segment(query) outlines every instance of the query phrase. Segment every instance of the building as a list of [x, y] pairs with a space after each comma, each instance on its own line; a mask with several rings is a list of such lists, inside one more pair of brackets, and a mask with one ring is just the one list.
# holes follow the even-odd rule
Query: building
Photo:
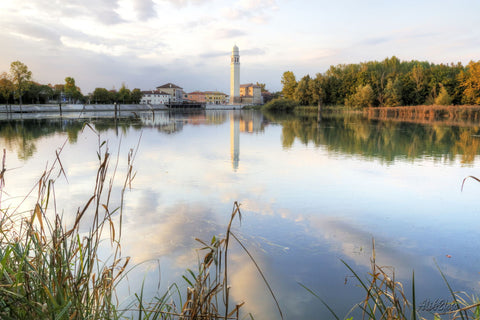
[[207, 91], [203, 92], [199, 91], [195, 91], [187, 94], [187, 98], [188, 100], [200, 103], [204, 103], [212, 105], [224, 105], [229, 103], [229, 97], [227, 94], [217, 91]]
[[228, 104], [229, 100], [229, 96], [228, 95], [218, 91], [206, 91], [205, 94], [205, 99], [207, 104], [222, 105]]
[[247, 84], [244, 84], [240, 85], [240, 93], [241, 101], [242, 103], [251, 104], [263, 104], [263, 99], [261, 89], [261, 87], [255, 84], [251, 83]]
[[231, 68], [230, 91], [230, 104], [240, 103], [240, 62], [239, 49], [235, 44], [232, 51], [231, 60]]
[[187, 100], [196, 102], [201, 103], [206, 103], [206, 99], [205, 92], [197, 91], [193, 91], [195, 92], [188, 93], [186, 98]]
[[150, 91], [142, 91], [142, 97], [140, 101], [140, 104], [154, 104], [152, 105], [164, 104], [168, 103], [171, 99], [171, 95], [167, 93], [159, 90], [152, 90]]
[[184, 95], [183, 88], [171, 83], [168, 83], [161, 86], [156, 87], [157, 90], [162, 91], [169, 94], [171, 97], [171, 101], [169, 102], [183, 102]]

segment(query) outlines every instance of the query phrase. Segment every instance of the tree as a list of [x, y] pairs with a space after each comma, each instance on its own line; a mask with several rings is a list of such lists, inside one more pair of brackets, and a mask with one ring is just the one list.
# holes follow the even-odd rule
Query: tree
[[392, 107], [401, 105], [402, 101], [401, 87], [401, 83], [397, 77], [394, 81], [390, 78], [387, 82], [384, 93], [385, 102], [385, 106]]
[[294, 73], [290, 71], [287, 71], [283, 74], [281, 82], [283, 86], [283, 87], [282, 91], [285, 98], [293, 100], [295, 94], [295, 90], [297, 86], [297, 82]]
[[436, 99], [435, 100], [435, 104], [438, 105], [442, 105], [446, 106], [451, 105], [452, 101], [452, 99], [445, 87], [446, 86], [441, 85], [440, 91]]
[[14, 84], [15, 94], [19, 99], [20, 104], [22, 104], [22, 97], [24, 92], [27, 88], [32, 75], [32, 72], [28, 70], [28, 67], [20, 61], [15, 61], [11, 63], [10, 72], [13, 84]]
[[264, 83], [255, 82], [257, 83], [255, 84], [261, 88], [261, 91], [262, 93], [267, 91], [266, 88], [266, 84]]
[[3, 72], [0, 76], [0, 93], [5, 100], [7, 104], [9, 103], [9, 99], [10, 95], [12, 95], [14, 91], [14, 87], [13, 83], [10, 79], [10, 76], [5, 72]]
[[75, 85], [75, 79], [71, 77], [66, 77], [65, 80], [64, 91], [69, 100], [70, 104], [71, 103], [73, 99], [74, 104], [78, 100], [82, 98], [82, 95], [79, 88]]
[[129, 103], [131, 99], [131, 93], [129, 89], [127, 88], [126, 88], [125, 84], [122, 84], [122, 86], [118, 92], [118, 100], [124, 104], [127, 103]]
[[310, 90], [310, 85], [311, 79], [309, 75], [306, 75], [299, 81], [295, 89], [293, 99], [303, 105], [310, 105], [312, 101], [312, 98]]
[[316, 78], [311, 80], [309, 84], [309, 89], [311, 96], [312, 100], [311, 103], [314, 104], [322, 104], [325, 102], [326, 98], [325, 86], [326, 82], [326, 77], [324, 77], [321, 73], [317, 73]]
[[143, 95], [140, 89], [136, 88], [132, 90], [131, 95], [131, 102], [135, 104], [138, 104], [140, 101]]
[[471, 61], [467, 66], [465, 72], [460, 73], [460, 80], [461, 86], [464, 88], [462, 102], [468, 104], [480, 104], [480, 61], [476, 62]]
[[96, 88], [93, 93], [92, 98], [95, 102], [96, 103], [100, 103], [102, 104], [110, 102], [110, 93], [107, 89], [103, 88]]
[[368, 107], [372, 107], [375, 98], [373, 90], [369, 83], [368, 85], [359, 85], [357, 88], [356, 92], [348, 98], [347, 98], [345, 102], [346, 106], [355, 108], [356, 109], [362, 109]]

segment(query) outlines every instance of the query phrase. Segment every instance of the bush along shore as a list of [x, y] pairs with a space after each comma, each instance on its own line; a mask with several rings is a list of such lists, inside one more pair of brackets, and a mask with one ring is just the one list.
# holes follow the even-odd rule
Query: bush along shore
[[[135, 299], [125, 304], [117, 301], [116, 289], [134, 267], [130, 266], [128, 257], [121, 257], [121, 247], [123, 200], [135, 176], [133, 165], [138, 149], [130, 149], [124, 174], [120, 208], [111, 208], [113, 183], [120, 160], [111, 155], [106, 141], [101, 142], [100, 136], [97, 132], [99, 143], [97, 172], [91, 195], [77, 212], [72, 225], [67, 226], [55, 203], [55, 183], [65, 177], [65, 171], [60, 159], [63, 146], [57, 151], [52, 165], [42, 172], [35, 186], [27, 197], [35, 199], [33, 207], [25, 211], [20, 211], [21, 203], [17, 206], [3, 206], [7, 197], [5, 178], [10, 174], [5, 165], [7, 152], [3, 151], [0, 184], [0, 319], [7, 319], [176, 319], [180, 320], [207, 319], [254, 319], [254, 314], [242, 315], [243, 303], [234, 303], [229, 294], [229, 244], [236, 241], [252, 261], [278, 307], [272, 318], [284, 319], [282, 310], [264, 274], [249, 251], [232, 230], [232, 224], [242, 218], [239, 205], [235, 201], [224, 236], [219, 237], [213, 236], [210, 241], [199, 240], [202, 254], [196, 270], [187, 270], [187, 276], [183, 277], [188, 285], [184, 293], [175, 283], [166, 291], [151, 299], [145, 298], [142, 291], [134, 295]], [[368, 276], [359, 275], [344, 260], [345, 267], [351, 272], [365, 292], [365, 299], [352, 308], [361, 310], [362, 319], [423, 319], [418, 312], [423, 310], [415, 301], [415, 279], [412, 273], [412, 291], [408, 298], [392, 272], [393, 268], [379, 266], [375, 260], [375, 246], [373, 242], [372, 269]], [[480, 319], [480, 302], [477, 297], [471, 297], [453, 292], [444, 275], [440, 272], [452, 296], [451, 308], [431, 316], [437, 319]], [[308, 292], [320, 301], [335, 319], [341, 319], [313, 289], [300, 284]], [[109, 245], [113, 256], [106, 260], [99, 253], [100, 247]], [[89, 232], [80, 232], [80, 223], [90, 223]], [[348, 313], [345, 319], [353, 319]]]

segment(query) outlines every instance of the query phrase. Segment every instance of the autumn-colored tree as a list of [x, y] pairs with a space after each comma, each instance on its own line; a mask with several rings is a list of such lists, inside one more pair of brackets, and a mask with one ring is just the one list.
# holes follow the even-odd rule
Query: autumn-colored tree
[[11, 79], [14, 85], [15, 94], [19, 99], [20, 104], [22, 104], [22, 98], [24, 91], [28, 88], [29, 82], [32, 76], [32, 72], [28, 70], [28, 67], [20, 61], [13, 61], [10, 66], [10, 71]]
[[282, 90], [283, 94], [286, 99], [294, 100], [295, 91], [297, 86], [297, 82], [294, 73], [290, 71], [287, 71], [283, 74], [281, 82], [283, 86]]
[[475, 62], [471, 61], [467, 66], [465, 71], [460, 76], [460, 83], [464, 90], [463, 93], [462, 103], [469, 104], [480, 104], [480, 61]]

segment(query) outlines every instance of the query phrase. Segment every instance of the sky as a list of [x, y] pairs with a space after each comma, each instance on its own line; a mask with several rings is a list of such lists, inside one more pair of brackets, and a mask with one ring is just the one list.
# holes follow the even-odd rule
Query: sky
[[179, 85], [187, 92], [198, 90], [217, 90], [230, 94], [230, 57], [232, 48], [235, 44], [240, 48], [241, 83], [264, 82], [269, 91], [281, 91], [281, 76], [286, 71], [293, 71], [298, 79], [307, 74], [323, 73], [332, 65], [345, 64], [384, 59], [395, 55], [401, 60], [417, 60], [441, 63], [479, 61], [480, 57], [480, 0], [386, 0], [382, 1], [336, 0], [76, 0], [0, 0], [0, 72], [8, 72], [11, 62], [18, 60], [27, 65], [33, 76], [33, 80], [43, 84], [63, 84], [65, 77], [73, 77], [85, 95], [97, 88], [118, 89], [124, 84], [131, 89], [149, 90], [169, 82]]

